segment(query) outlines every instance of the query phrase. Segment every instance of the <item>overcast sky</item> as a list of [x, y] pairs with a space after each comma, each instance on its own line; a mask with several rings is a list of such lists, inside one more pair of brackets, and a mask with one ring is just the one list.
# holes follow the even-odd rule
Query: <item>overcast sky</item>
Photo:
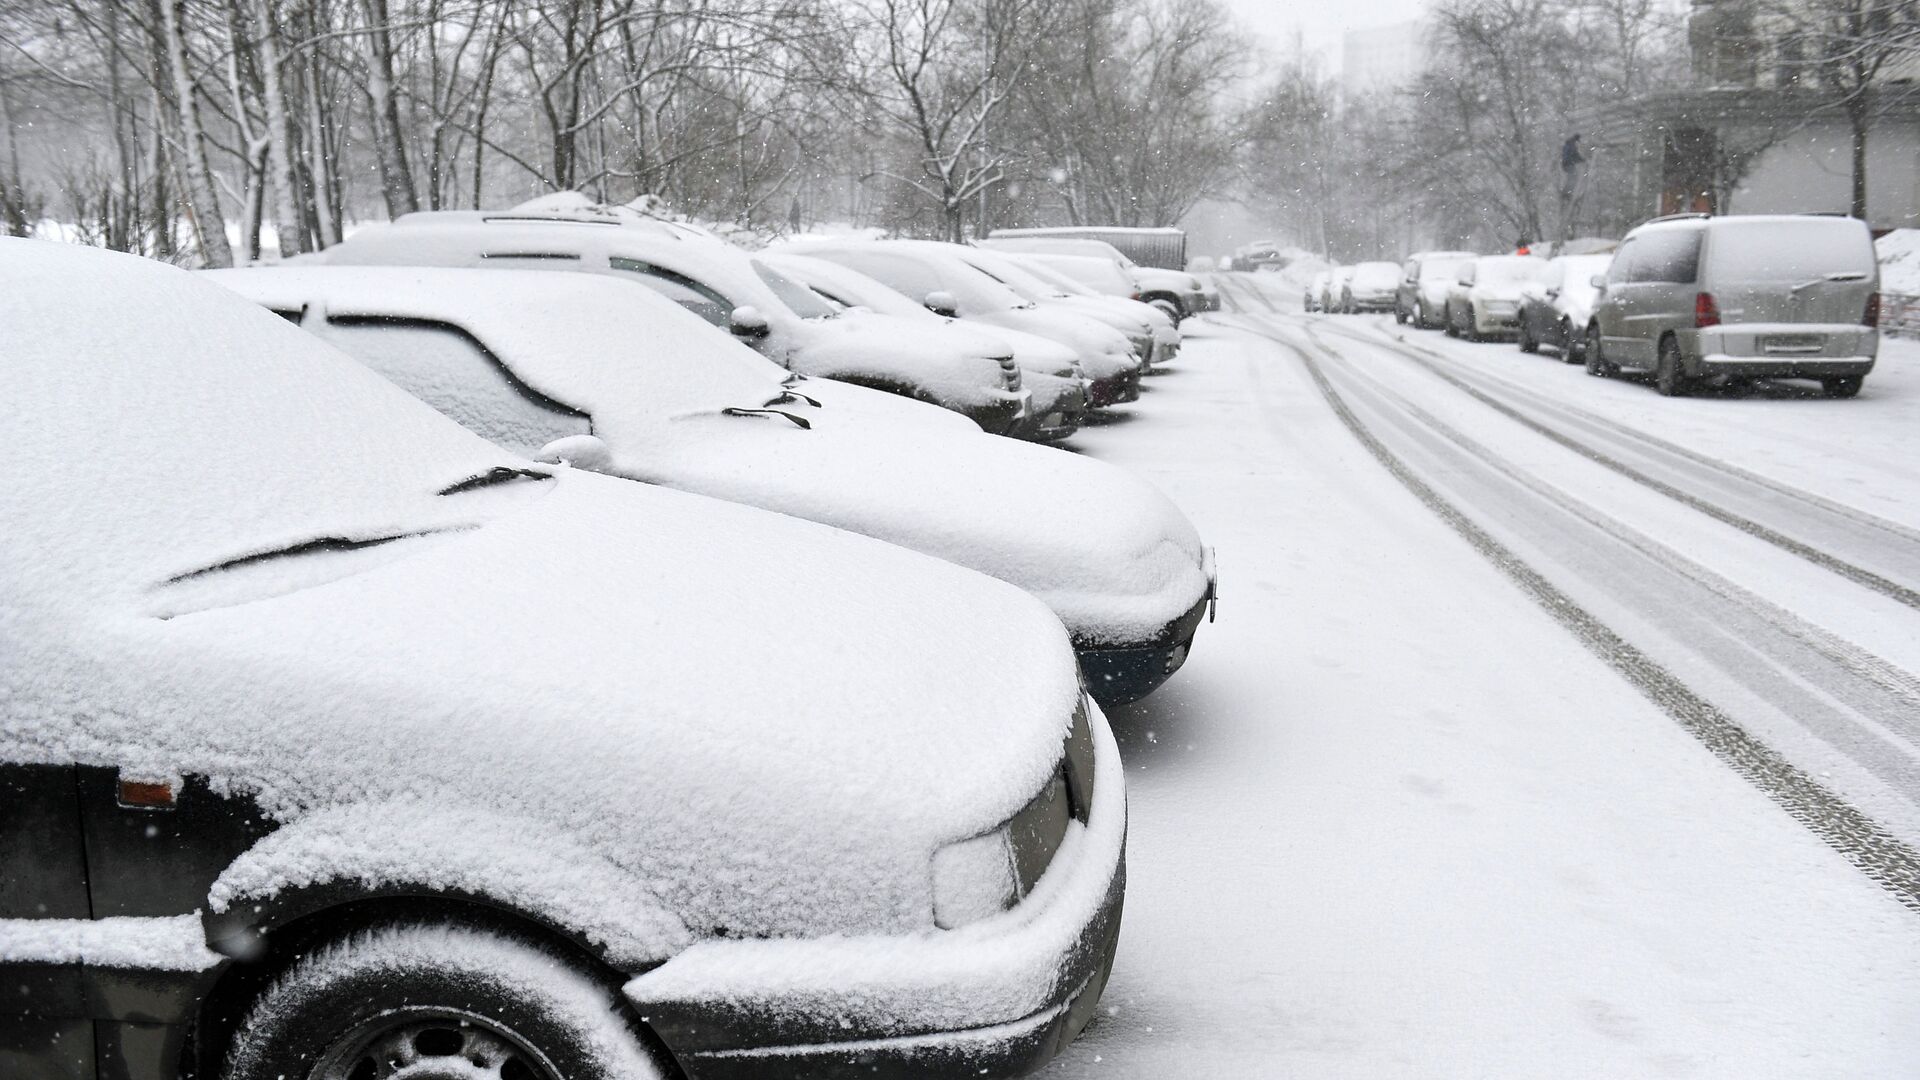
[[1263, 35], [1276, 48], [1289, 50], [1297, 32], [1309, 51], [1317, 49], [1323, 54], [1329, 74], [1339, 70], [1342, 35], [1345, 31], [1393, 24], [1417, 17], [1426, 7], [1424, 0], [1351, 0], [1343, 4], [1326, 0], [1224, 0], [1245, 26]]

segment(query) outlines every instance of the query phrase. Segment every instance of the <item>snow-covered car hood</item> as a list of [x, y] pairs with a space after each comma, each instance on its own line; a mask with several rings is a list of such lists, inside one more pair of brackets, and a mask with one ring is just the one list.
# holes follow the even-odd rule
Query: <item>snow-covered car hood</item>
[[1069, 310], [1023, 307], [1002, 309], [969, 317], [963, 321], [1025, 332], [1060, 342], [1074, 350], [1087, 378], [1094, 380], [1106, 379], [1135, 369], [1139, 365], [1125, 336], [1117, 330], [1096, 320]]
[[1197, 278], [1183, 271], [1135, 265], [1129, 269], [1143, 291], [1155, 291], [1162, 290], [1192, 293], [1201, 291], [1202, 287]]
[[1000, 356], [1010, 356], [1013, 350], [989, 336], [952, 322], [930, 324], [864, 311], [849, 311], [832, 318], [797, 322], [787, 330], [790, 369], [806, 374], [845, 379], [898, 380], [901, 372], [910, 372], [915, 385], [933, 392], [943, 402], [967, 408], [1017, 398], [1019, 393], [1001, 388]]
[[[929, 858], [940, 845], [989, 830], [1026, 803], [1055, 768], [1079, 692], [1069, 640], [1050, 610], [1010, 585], [865, 537], [725, 502], [566, 469], [547, 479], [490, 471], [531, 469], [275, 315], [191, 275], [141, 259], [37, 241], [0, 240], [0, 319], [9, 329], [9, 389], [17, 405], [15, 450], [0, 465], [0, 758], [104, 765], [144, 779], [205, 775], [217, 793], [252, 795], [282, 827], [216, 885], [217, 895], [370, 871], [341, 868], [355, 829], [383, 821], [459, 848], [497, 837], [447, 823], [503, 822], [576, 853], [563, 866], [591, 889], [570, 901], [617, 923], [628, 913], [654, 936], [621, 945], [628, 958], [685, 943], [671, 929], [787, 936], [929, 927]], [[410, 884], [461, 886], [428, 842]], [[572, 881], [521, 878], [520, 887], [571, 890]], [[508, 844], [498, 861], [520, 865], [526, 844]]]
[[674, 423], [675, 430], [622, 430], [610, 409], [597, 414], [621, 475], [780, 511], [865, 534], [960, 564], [1016, 585], [1045, 601], [1083, 646], [1145, 643], [1200, 601], [1208, 587], [1201, 541], [1186, 517], [1162, 493], [1124, 471], [1097, 461], [1012, 440], [928, 432], [910, 439], [836, 420], [829, 410], [788, 407], [813, 422], [810, 431], [766, 417], [689, 417]]

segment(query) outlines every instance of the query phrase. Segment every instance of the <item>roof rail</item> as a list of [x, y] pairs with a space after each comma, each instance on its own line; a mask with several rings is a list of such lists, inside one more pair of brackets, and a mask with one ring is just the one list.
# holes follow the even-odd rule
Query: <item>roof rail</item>
[[1713, 214], [1702, 212], [1686, 212], [1659, 216], [1642, 223], [1647, 224], [1687, 220], [1702, 220], [1710, 218]]

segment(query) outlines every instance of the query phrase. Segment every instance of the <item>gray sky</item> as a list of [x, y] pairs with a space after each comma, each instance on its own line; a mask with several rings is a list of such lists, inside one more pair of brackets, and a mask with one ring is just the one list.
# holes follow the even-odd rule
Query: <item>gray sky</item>
[[1263, 35], [1275, 49], [1289, 49], [1298, 32], [1309, 51], [1317, 49], [1323, 54], [1329, 74], [1339, 70], [1342, 35], [1345, 31], [1393, 24], [1417, 17], [1426, 7], [1424, 0], [1286, 0], [1224, 0], [1245, 26]]

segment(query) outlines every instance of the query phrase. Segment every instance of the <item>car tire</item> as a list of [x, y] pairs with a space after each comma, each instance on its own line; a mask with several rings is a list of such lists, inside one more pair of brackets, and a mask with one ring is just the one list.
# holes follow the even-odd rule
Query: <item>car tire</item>
[[1688, 392], [1688, 380], [1682, 367], [1679, 347], [1675, 338], [1669, 336], [1662, 339], [1659, 348], [1654, 380], [1655, 389], [1662, 397], [1683, 397]]
[[1478, 342], [1483, 341], [1484, 338], [1479, 329], [1477, 313], [1470, 303], [1466, 308], [1462, 330], [1462, 335], [1467, 341]]
[[1160, 310], [1168, 316], [1176, 325], [1183, 321], [1184, 313], [1176, 302], [1162, 297], [1150, 300], [1150, 305]]
[[1458, 325], [1453, 307], [1449, 302], [1443, 310], [1443, 328], [1446, 336], [1456, 338], [1460, 337]]
[[1517, 333], [1517, 343], [1520, 351], [1530, 354], [1537, 354], [1541, 344], [1532, 334], [1528, 320], [1524, 316], [1520, 318]]
[[1860, 392], [1865, 376], [1855, 375], [1822, 379], [1822, 388], [1826, 397], [1837, 399], [1853, 398]]
[[229, 1051], [225, 1080], [355, 1080], [419, 1062], [422, 1074], [492, 1075], [529, 1080], [656, 1080], [666, 1074], [625, 1019], [618, 988], [541, 949], [501, 934], [453, 925], [404, 925], [357, 934], [306, 954], [257, 998]]
[[1402, 308], [1396, 304], [1394, 313], [1395, 315], [1396, 324], [1405, 325], [1409, 320], [1407, 312]]
[[1586, 373], [1591, 376], [1603, 378], [1611, 377], [1618, 373], [1618, 368], [1604, 358], [1598, 324], [1591, 324], [1588, 329], [1584, 350], [1584, 361]]
[[1584, 340], [1568, 319], [1563, 319], [1560, 324], [1561, 344], [1560, 348], [1562, 361], [1569, 364], [1578, 363], [1584, 358]]

